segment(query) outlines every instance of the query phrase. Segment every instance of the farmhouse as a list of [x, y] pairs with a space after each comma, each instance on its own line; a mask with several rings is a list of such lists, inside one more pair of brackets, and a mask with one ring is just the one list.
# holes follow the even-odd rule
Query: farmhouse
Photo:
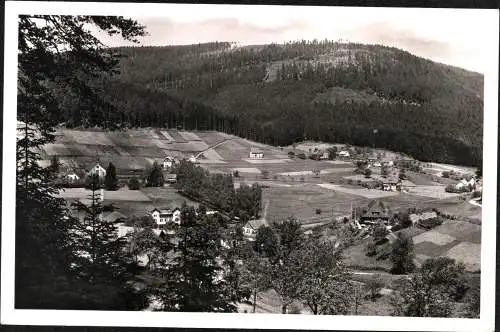
[[88, 175], [93, 175], [97, 174], [99, 178], [104, 178], [106, 175], [106, 170], [101, 166], [99, 162], [96, 162], [96, 165], [92, 168], [89, 170]]
[[258, 220], [251, 220], [246, 223], [243, 227], [243, 234], [247, 240], [254, 241], [257, 234], [257, 230], [262, 226], [267, 226], [267, 224], [265, 220], [260, 219]]
[[382, 201], [378, 200], [374, 200], [369, 203], [367, 207], [363, 209], [362, 213], [360, 216], [359, 221], [360, 223], [371, 224], [378, 222], [380, 220], [387, 224], [389, 218], [388, 209], [386, 205]]
[[170, 168], [179, 161], [173, 157], [169, 156], [167, 156], [163, 161], [163, 168], [165, 169]]
[[252, 159], [263, 159], [264, 157], [264, 152], [259, 149], [255, 148], [251, 148], [249, 155], [249, 158]]
[[383, 190], [386, 191], [401, 191], [402, 186], [402, 182], [399, 178], [398, 176], [392, 175], [390, 176], [388, 176], [388, 178], [383, 180], [382, 187]]
[[459, 183], [456, 184], [456, 189], [458, 189], [467, 188], [471, 190], [474, 188], [475, 188], [475, 180], [476, 179], [472, 178], [468, 181], [466, 179], [462, 179]]
[[167, 224], [168, 223], [173, 222], [179, 225], [180, 223], [180, 218], [181, 212], [179, 208], [171, 209], [158, 209], [154, 208], [150, 213], [150, 214], [155, 221], [158, 226]]

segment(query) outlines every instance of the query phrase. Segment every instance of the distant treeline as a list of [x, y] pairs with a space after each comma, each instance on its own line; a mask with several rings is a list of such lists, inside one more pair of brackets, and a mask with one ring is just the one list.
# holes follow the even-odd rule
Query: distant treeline
[[[482, 157], [482, 126], [483, 120], [482, 75], [435, 63], [393, 48], [356, 44], [343, 44], [327, 41], [315, 41], [230, 49], [230, 43], [213, 43], [179, 47], [157, 47], [123, 48], [117, 50], [125, 55], [120, 64], [120, 74], [114, 77], [103, 77], [91, 81], [102, 92], [105, 102], [82, 104], [62, 87], [57, 87], [62, 104], [61, 121], [68, 126], [103, 126], [114, 129], [128, 127], [181, 127], [187, 130], [215, 130], [273, 145], [283, 145], [306, 139], [317, 139], [329, 142], [339, 142], [390, 149], [403, 152], [421, 160], [472, 165], [480, 165]], [[359, 100], [353, 101], [345, 97], [357, 93]]]

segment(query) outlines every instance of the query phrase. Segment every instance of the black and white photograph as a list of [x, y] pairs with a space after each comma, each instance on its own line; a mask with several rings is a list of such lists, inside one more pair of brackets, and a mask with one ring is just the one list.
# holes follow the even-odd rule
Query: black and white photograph
[[337, 329], [386, 329], [461, 331], [494, 331], [498, 94], [498, 9], [408, 8], [262, 5], [32, 2], [7, 1], [5, 17], [2, 213], [2, 323], [11, 324]]

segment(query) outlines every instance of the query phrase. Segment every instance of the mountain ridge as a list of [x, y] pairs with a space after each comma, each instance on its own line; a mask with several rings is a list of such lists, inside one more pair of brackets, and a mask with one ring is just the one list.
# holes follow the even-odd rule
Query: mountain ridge
[[[95, 84], [101, 88], [101, 94], [109, 104], [104, 121], [97, 105], [89, 105], [89, 123], [110, 124], [116, 123], [131, 127], [151, 126], [160, 127], [217, 130], [272, 145], [285, 145], [306, 139], [366, 145], [398, 150], [422, 160], [478, 165], [482, 160], [483, 75], [416, 56], [393, 47], [353, 43], [345, 44], [328, 41], [299, 42], [246, 47], [231, 47], [231, 43], [219, 42], [181, 46], [153, 47], [125, 47], [113, 49], [125, 55], [119, 61], [119, 74], [114, 77], [105, 77]], [[84, 121], [72, 112], [64, 110], [63, 120], [70, 125], [79, 125]], [[379, 135], [372, 135], [376, 128]]]

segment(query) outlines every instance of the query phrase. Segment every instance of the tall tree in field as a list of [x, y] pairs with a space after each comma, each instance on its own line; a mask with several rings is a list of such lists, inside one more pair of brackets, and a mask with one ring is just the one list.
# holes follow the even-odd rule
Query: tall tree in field
[[143, 28], [134, 21], [120, 17], [20, 15], [18, 30], [18, 107], [17, 111], [18, 129], [16, 152], [17, 171], [16, 180], [16, 308], [64, 308], [69, 309], [82, 305], [81, 297], [67, 266], [76, 256], [69, 235], [73, 218], [69, 217], [63, 200], [55, 197], [57, 190], [51, 184], [54, 174], [54, 169], [41, 167], [38, 162], [40, 159], [39, 148], [43, 145], [54, 141], [53, 128], [61, 119], [59, 106], [52, 85], [63, 85], [75, 91], [79, 97], [82, 105], [96, 105], [99, 100], [93, 90], [82, 78], [112, 71], [117, 62], [116, 56], [104, 49], [102, 43], [92, 35], [88, 27], [92, 25], [111, 35], [120, 33], [126, 40], [133, 40], [144, 33]]
[[155, 162], [147, 178], [147, 183], [145, 184], [149, 187], [162, 187], [164, 184], [164, 177], [162, 169], [160, 165], [156, 162]]
[[106, 168], [106, 173], [104, 181], [104, 183], [106, 190], [117, 190], [118, 188], [118, 180], [116, 174], [116, 168], [113, 163], [109, 163], [107, 170]]

